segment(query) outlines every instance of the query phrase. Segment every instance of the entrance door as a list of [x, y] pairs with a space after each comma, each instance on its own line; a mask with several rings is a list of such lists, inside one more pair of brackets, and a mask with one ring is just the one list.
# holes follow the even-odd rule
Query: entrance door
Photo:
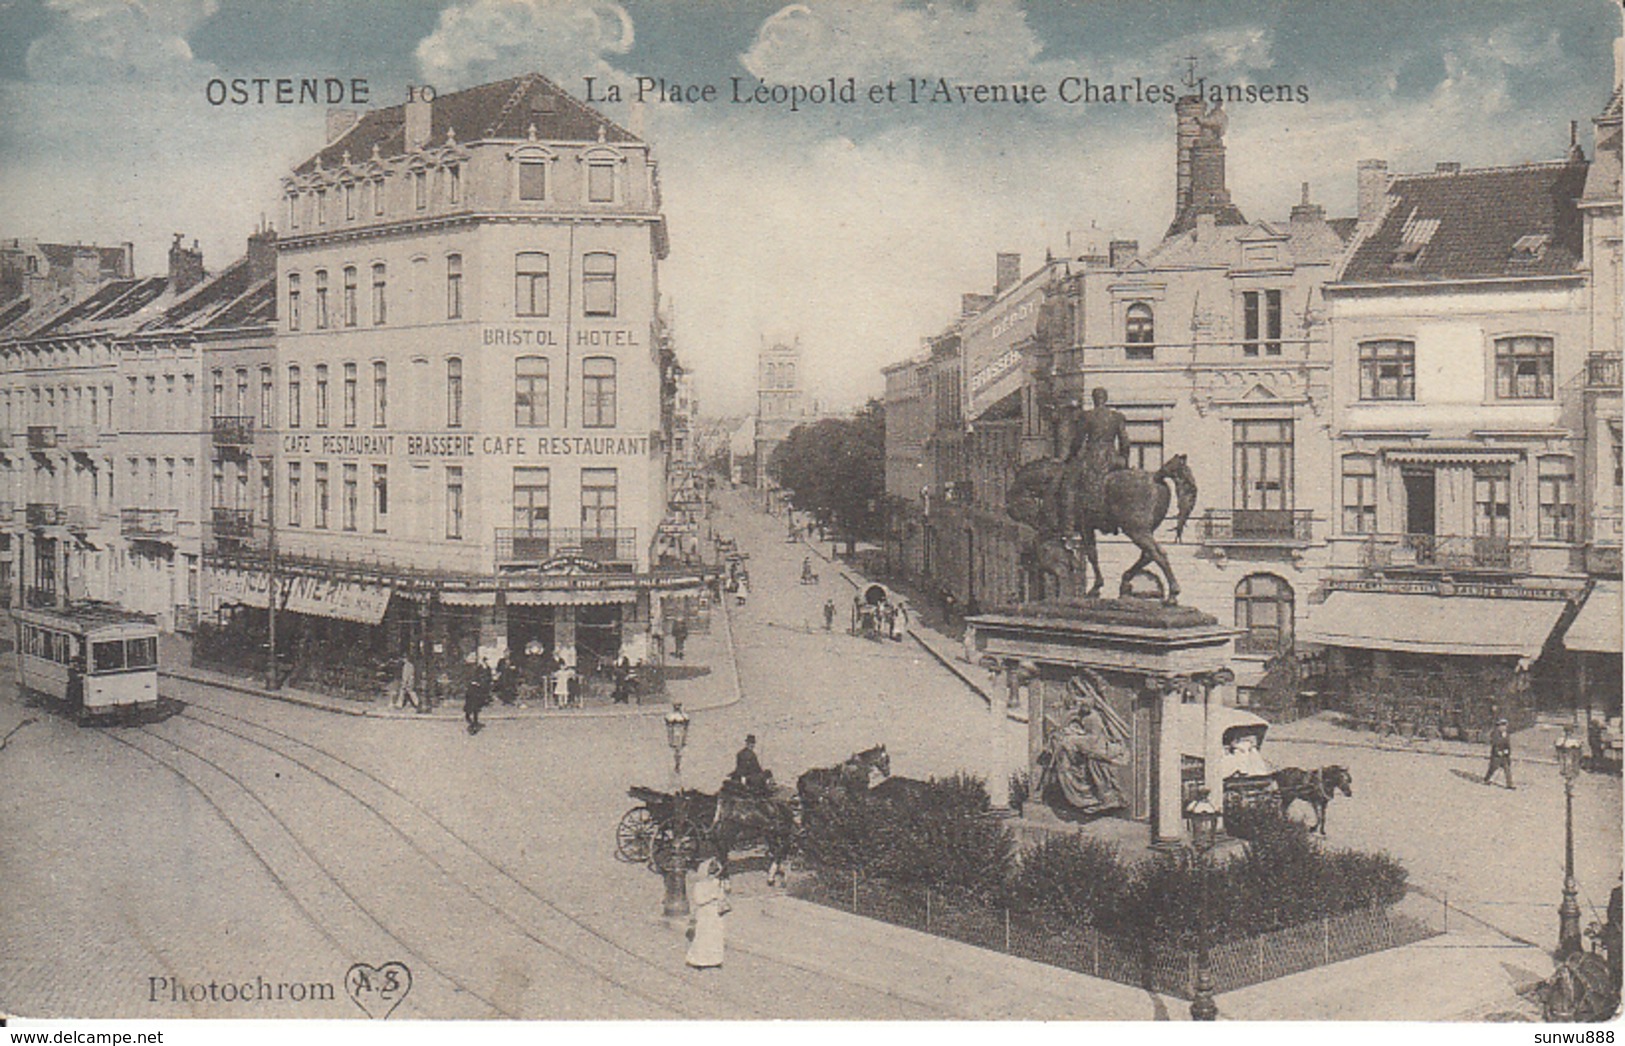
[[[1436, 492], [1435, 475], [1432, 470], [1407, 470], [1402, 473], [1406, 500], [1406, 534], [1432, 538], [1436, 533]], [[1431, 555], [1431, 540], [1412, 543], [1420, 555], [1425, 550]]]

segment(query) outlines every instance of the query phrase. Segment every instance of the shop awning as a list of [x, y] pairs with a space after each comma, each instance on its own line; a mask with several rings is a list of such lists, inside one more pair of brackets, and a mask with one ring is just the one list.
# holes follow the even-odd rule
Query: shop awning
[[439, 600], [443, 605], [460, 606], [493, 606], [495, 602], [495, 593], [490, 591], [442, 591], [439, 595]]
[[630, 604], [637, 602], [637, 592], [634, 588], [613, 590], [563, 590], [509, 591], [506, 596], [507, 605], [544, 606], [588, 606]]
[[1568, 628], [1563, 641], [1566, 648], [1573, 651], [1622, 654], [1622, 634], [1625, 630], [1625, 619], [1622, 615], [1622, 598], [1620, 581], [1601, 581], [1596, 584], [1578, 615]]
[[387, 609], [392, 591], [390, 587], [300, 576], [288, 579], [287, 594], [283, 606], [286, 611], [377, 626], [381, 622]]
[[1309, 642], [1342, 647], [1459, 655], [1538, 657], [1568, 603], [1562, 600], [1505, 599], [1417, 594], [1334, 591], [1323, 605], [1313, 609], [1300, 638]]

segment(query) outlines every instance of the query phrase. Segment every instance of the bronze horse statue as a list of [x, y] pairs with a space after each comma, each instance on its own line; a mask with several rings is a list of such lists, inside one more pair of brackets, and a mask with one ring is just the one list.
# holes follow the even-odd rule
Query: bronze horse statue
[[1082, 535], [1081, 549], [1086, 565], [1093, 568], [1094, 582], [1085, 595], [1098, 596], [1104, 584], [1098, 560], [1095, 535], [1121, 532], [1140, 549], [1140, 556], [1121, 578], [1119, 595], [1128, 596], [1132, 579], [1155, 563], [1166, 581], [1164, 603], [1175, 605], [1180, 590], [1164, 551], [1153, 535], [1156, 528], [1164, 521], [1177, 494], [1176, 540], [1182, 538], [1183, 530], [1195, 506], [1197, 486], [1183, 453], [1169, 458], [1155, 473], [1133, 468], [1114, 469], [1103, 476], [1101, 504], [1079, 507], [1075, 520], [1061, 520], [1060, 478], [1066, 463], [1054, 458], [1040, 458], [1018, 468], [1005, 501], [1008, 516], [1039, 531], [1036, 552], [1040, 567], [1067, 596], [1074, 595], [1072, 581], [1080, 566], [1078, 555], [1066, 541], [1071, 533]]

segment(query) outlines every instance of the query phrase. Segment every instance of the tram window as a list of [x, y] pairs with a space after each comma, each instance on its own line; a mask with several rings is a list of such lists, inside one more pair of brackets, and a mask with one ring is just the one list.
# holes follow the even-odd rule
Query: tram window
[[122, 641], [115, 640], [106, 642], [98, 642], [93, 644], [94, 671], [99, 673], [122, 670], [125, 666], [124, 651], [124, 645]]
[[146, 637], [127, 641], [126, 668], [149, 668], [157, 665], [156, 638]]

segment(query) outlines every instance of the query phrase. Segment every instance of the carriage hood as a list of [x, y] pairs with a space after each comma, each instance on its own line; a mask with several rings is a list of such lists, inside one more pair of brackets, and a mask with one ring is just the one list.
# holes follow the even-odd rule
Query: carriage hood
[[[1268, 721], [1249, 711], [1228, 706], [1214, 705], [1209, 708], [1212, 728], [1220, 737], [1224, 750], [1221, 762], [1221, 776], [1225, 778], [1267, 776], [1275, 771], [1261, 751], [1270, 725]], [[1189, 703], [1176, 706], [1172, 728], [1172, 735], [1181, 754], [1201, 758], [1204, 753], [1204, 706], [1199, 703]]]

